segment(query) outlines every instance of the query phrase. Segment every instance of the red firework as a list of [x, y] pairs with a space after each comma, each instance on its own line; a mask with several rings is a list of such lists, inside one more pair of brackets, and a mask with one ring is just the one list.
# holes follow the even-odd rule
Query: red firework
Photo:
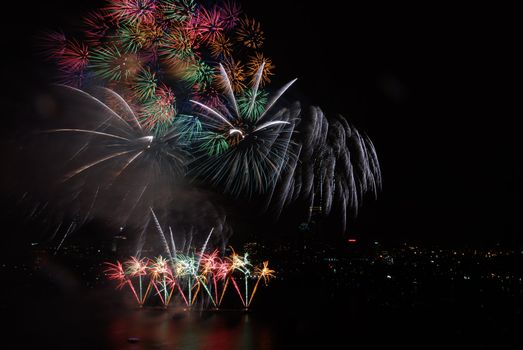
[[61, 57], [65, 49], [67, 44], [67, 40], [65, 34], [60, 31], [52, 31], [43, 34], [40, 40], [40, 45], [42, 54], [46, 57], [50, 59], [55, 59]]
[[218, 7], [214, 7], [210, 11], [202, 7], [192, 21], [192, 30], [196, 33], [201, 37], [203, 41], [210, 42], [215, 41], [218, 36], [224, 31], [225, 27], [225, 22], [222, 16], [222, 13]]
[[109, 39], [111, 27], [110, 18], [105, 12], [99, 11], [93, 11], [88, 14], [84, 19], [84, 25], [85, 29], [84, 31], [87, 43], [94, 46], [99, 45], [105, 42]]
[[80, 72], [84, 70], [87, 66], [89, 58], [89, 49], [87, 45], [83, 43], [79, 42], [75, 40], [71, 40], [66, 43], [65, 47], [62, 52], [57, 61], [57, 63], [60, 69], [65, 72]]
[[239, 22], [239, 18], [242, 12], [240, 5], [235, 1], [226, 1], [223, 5], [221, 9], [222, 16], [224, 24], [226, 30], [230, 30], [234, 28], [237, 24]]
[[118, 289], [122, 288], [128, 283], [127, 280], [123, 266], [121, 262], [117, 261], [116, 264], [108, 263], [105, 264], [108, 265], [107, 269], [104, 271], [108, 279], [117, 281], [119, 283], [117, 287]]
[[194, 100], [202, 103], [209, 107], [216, 108], [220, 107], [224, 104], [221, 99], [222, 93], [212, 86], [209, 87], [203, 92], [197, 84], [194, 88], [194, 92], [192, 96]]

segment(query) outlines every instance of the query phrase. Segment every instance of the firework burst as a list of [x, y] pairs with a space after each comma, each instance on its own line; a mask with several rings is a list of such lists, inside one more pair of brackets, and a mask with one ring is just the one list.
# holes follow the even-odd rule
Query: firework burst
[[228, 58], [232, 56], [233, 52], [233, 44], [229, 38], [224, 35], [220, 34], [216, 36], [215, 40], [210, 43], [210, 47], [212, 56], [217, 59], [222, 58]]
[[260, 86], [264, 86], [271, 82], [270, 76], [274, 75], [273, 71], [275, 67], [273, 64], [271, 59], [264, 56], [264, 54], [259, 52], [254, 55], [250, 57], [246, 67], [247, 74], [252, 77], [253, 80], [256, 79], [256, 74], [262, 67], [262, 70]]
[[160, 47], [160, 54], [167, 60], [167, 64], [177, 63], [180, 60], [193, 60], [195, 56], [195, 51], [197, 46], [195, 34], [187, 30], [180, 29], [170, 33], [164, 37]]
[[161, 134], [167, 132], [172, 124], [176, 114], [175, 104], [176, 100], [174, 93], [170, 88], [163, 84], [156, 88], [151, 98], [144, 102], [142, 110], [140, 114], [140, 122], [146, 129], [151, 130], [156, 134]]
[[164, 18], [170, 21], [178, 22], [184, 22], [193, 16], [195, 12], [196, 8], [196, 3], [192, 0], [162, 0], [160, 7]]
[[132, 24], [122, 25], [118, 32], [118, 37], [119, 41], [125, 52], [130, 53], [136, 53], [147, 45], [148, 38], [146, 33], [140, 27], [140, 25]]
[[48, 59], [56, 59], [62, 57], [68, 43], [66, 36], [63, 32], [59, 31], [51, 31], [41, 35], [39, 45], [41, 49], [41, 53]]
[[243, 65], [239, 61], [235, 61], [234, 59], [230, 58], [223, 63], [223, 67], [228, 77], [228, 82], [221, 78], [221, 73], [219, 73], [216, 79], [220, 88], [225, 92], [228, 87], [229, 82], [233, 90], [236, 94], [242, 92], [245, 88], [245, 84], [244, 82], [246, 78]]
[[192, 30], [196, 33], [201, 37], [203, 41], [208, 42], [213, 42], [221, 35], [225, 28], [225, 23], [222, 17], [222, 13], [219, 8], [215, 6], [212, 9], [208, 10], [202, 7], [197, 13], [193, 20], [192, 26]]
[[232, 29], [238, 24], [240, 16], [242, 12], [240, 5], [235, 1], [230, 0], [223, 3], [221, 10], [222, 16], [225, 28], [228, 30]]
[[142, 62], [136, 54], [127, 54], [123, 52], [116, 46], [112, 45], [107, 47], [101, 47], [94, 50], [92, 56], [90, 66], [95, 75], [107, 80], [114, 81], [126, 80], [135, 76], [139, 72], [142, 67]]
[[148, 66], [140, 71], [133, 86], [134, 95], [141, 101], [145, 101], [149, 100], [153, 98], [156, 92], [158, 84], [158, 80], [155, 73], [151, 71]]
[[183, 79], [188, 83], [195, 88], [196, 91], [204, 91], [213, 84], [214, 74], [214, 68], [209, 65], [201, 60], [196, 60], [196, 61], [188, 65], [183, 74]]
[[242, 95], [238, 97], [237, 101], [240, 114], [246, 119], [255, 120], [259, 118], [264, 111], [268, 101], [268, 93], [263, 90], [245, 89]]
[[[207, 129], [202, 134], [201, 146], [211, 157], [200, 159], [192, 170], [201, 178], [221, 188], [235, 196], [245, 193], [250, 196], [256, 193], [262, 193], [275, 185], [280, 173], [285, 167], [288, 157], [291, 157], [290, 147], [293, 124], [285, 110], [281, 110], [275, 113], [270, 113], [271, 109], [281, 96], [295, 81], [290, 82], [274, 95], [271, 100], [264, 102], [264, 111], [253, 112], [261, 104], [255, 100], [262, 97], [258, 92], [263, 68], [262, 64], [257, 74], [257, 78], [252, 87], [251, 100], [243, 106], [244, 113], [241, 112], [229, 78], [224, 67], [220, 66], [222, 82], [226, 88], [227, 103], [215, 109], [193, 100], [194, 104], [201, 109], [200, 118]], [[259, 118], [252, 118], [256, 113]]]
[[110, 2], [106, 9], [109, 15], [117, 21], [125, 23], [129, 22], [131, 23], [150, 22], [154, 21], [157, 8], [157, 0], [110, 0]]
[[87, 67], [89, 60], [89, 49], [87, 45], [83, 43], [79, 42], [75, 40], [71, 40], [66, 43], [65, 47], [62, 52], [59, 56], [58, 61], [58, 65], [61, 70], [67, 72], [78, 72], [82, 71]]
[[242, 43], [246, 47], [252, 49], [260, 49], [263, 45], [265, 38], [260, 23], [252, 19], [246, 17], [241, 19], [236, 30], [236, 37], [238, 41]]
[[250, 296], [248, 300], [247, 306], [250, 306], [258, 288], [259, 282], [263, 279], [265, 286], [267, 286], [267, 285], [270, 280], [270, 279], [275, 277], [275, 271], [271, 269], [269, 269], [268, 265], [269, 261], [264, 261], [263, 264], [262, 268], [256, 267], [255, 267], [254, 271], [254, 275], [257, 276], [257, 280]]
[[[265, 210], [279, 213], [287, 205], [302, 199], [313, 207], [318, 204], [327, 212], [345, 213], [360, 204], [365, 193], [376, 193], [381, 183], [378, 161], [371, 140], [341, 119], [327, 118], [317, 110], [303, 114], [299, 103], [284, 105], [280, 98], [294, 81], [275, 91], [268, 86], [274, 73], [274, 64], [260, 51], [265, 39], [260, 24], [249, 17], [240, 18], [241, 9], [235, 1], [198, 3], [192, 0], [109, 0], [109, 5], [85, 18], [83, 41], [71, 39], [60, 32], [52, 32], [43, 43], [45, 54], [57, 62], [60, 81], [78, 87], [104, 86], [94, 94], [71, 88], [66, 93], [72, 102], [59, 99], [71, 120], [59, 119], [66, 124], [45, 132], [56, 134], [63, 149], [75, 149], [60, 160], [64, 172], [55, 177], [68, 184], [59, 203], [76, 202], [80, 196], [90, 199], [68, 211], [74, 219], [64, 238], [95, 212], [99, 215], [116, 198], [122, 203], [122, 226], [140, 206], [142, 221], [150, 220], [149, 212], [153, 207], [165, 215], [173, 201], [164, 199], [156, 208], [158, 191], [152, 192], [151, 187], [170, 193], [173, 178], [233, 197], [253, 198], [260, 195], [266, 203]], [[209, 295], [213, 287], [205, 276], [200, 278], [196, 272], [191, 274], [192, 286], [188, 300], [191, 305], [201, 286]], [[250, 301], [246, 292], [242, 297], [246, 307]], [[174, 274], [171, 281], [172, 291], [178, 277]], [[300, 136], [293, 136], [296, 128]], [[343, 214], [343, 226], [347, 217]]]
[[93, 46], [97, 46], [106, 43], [109, 39], [111, 31], [114, 26], [113, 23], [108, 22], [108, 18], [107, 14], [103, 11], [93, 11], [86, 15], [83, 21], [84, 32], [86, 39], [87, 43]]

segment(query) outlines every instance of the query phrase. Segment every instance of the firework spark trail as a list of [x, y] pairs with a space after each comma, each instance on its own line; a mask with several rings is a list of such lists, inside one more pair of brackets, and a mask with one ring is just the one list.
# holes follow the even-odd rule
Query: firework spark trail
[[99, 164], [123, 155], [131, 153], [133, 151], [124, 151], [120, 152], [117, 152], [96, 160], [96, 161], [87, 164], [65, 175], [64, 179], [62, 181], [64, 182], [81, 173]]
[[260, 116], [258, 120], [262, 120], [276, 103], [283, 95], [297, 80], [298, 79], [293, 79], [281, 88], [277, 92], [268, 102], [263, 113]]
[[254, 287], [248, 302], [246, 306], [250, 306], [251, 303], [258, 288], [259, 282], [263, 279], [266, 286], [270, 279], [275, 276], [274, 273], [275, 271], [268, 268], [268, 261], [264, 261], [263, 263], [263, 267], [261, 269], [257, 267], [255, 269], [255, 274], [258, 275], [257, 281]]
[[140, 303], [140, 299], [137, 294], [135, 289], [131, 282], [127, 277], [122, 265], [118, 260], [116, 264], [106, 263], [108, 267], [105, 271], [105, 273], [110, 280], [115, 280], [119, 282], [117, 288], [120, 289], [127, 285], [131, 290], [134, 296], [138, 303]]
[[232, 128], [234, 128], [234, 126], [222, 115], [218, 112], [212, 108], [205, 105], [204, 104], [194, 100], [190, 100], [190, 102], [191, 102], [210, 112], [212, 114], [218, 117]]
[[47, 133], [67, 132], [88, 133], [86, 134], [100, 135], [108, 137], [122, 140], [127, 141], [131, 141], [130, 139], [122, 137], [117, 135], [101, 132], [99, 132], [94, 130], [74, 129], [49, 129], [42, 132]]
[[[215, 302], [212, 297], [212, 295], [205, 282], [201, 276], [197, 275], [197, 270], [193, 273], [196, 281], [197, 279], [199, 285], [201, 284], [209, 296], [213, 304], [216, 306]], [[207, 247], [207, 245], [212, 234], [214, 230], [214, 226], [208, 235], [206, 240], [203, 245], [197, 261], [196, 268], [196, 269], [200, 268], [201, 259]], [[196, 297], [196, 293], [195, 296], [193, 299]]]
[[158, 220], [156, 215], [153, 210], [150, 206], [150, 211], [152, 215], [154, 222], [159, 234], [160, 234], [161, 240], [166, 252], [170, 258], [171, 259], [175, 258], [174, 257], [171, 253], [168, 243], [165, 237], [165, 235]]
[[204, 243], [200, 252], [200, 254], [198, 259], [197, 266], [200, 266], [201, 261], [202, 257], [205, 252], [207, 248], [207, 245], [214, 230], [214, 227], [212, 227]]
[[72, 231], [74, 229], [75, 223], [76, 222], [72, 221], [63, 237], [61, 241], [57, 247], [54, 253], [56, 255], [59, 250], [63, 244], [65, 240]]
[[235, 112], [238, 117], [240, 114], [232, 86], [230, 80], [226, 71], [221, 63], [219, 65], [220, 72], [220, 76], [226, 88], [226, 95], [230, 103], [232, 103]]
[[91, 212], [98, 197], [99, 190], [99, 186], [98, 186], [93, 197], [93, 199], [89, 208], [86, 213], [84, 217], [83, 223], [87, 222], [88, 219]]
[[133, 131], [133, 129], [131, 125], [117, 113], [97, 98], [80, 89], [75, 88], [70, 86], [61, 84], [57, 84], [57, 86], [67, 89], [68, 89], [81, 95], [94, 102], [101, 107], [112, 116], [116, 118], [116, 119], [120, 121], [132, 131]]
[[116, 93], [112, 90], [104, 87], [100, 88], [106, 93], [117, 99], [122, 106], [124, 106], [124, 110], [133, 118], [131, 118], [139, 130], [143, 131], [143, 129], [136, 115], [132, 109], [129, 105], [120, 95]]
[[225, 282], [224, 287], [223, 287], [219, 302], [218, 301], [218, 306], [221, 306], [221, 304], [223, 300], [223, 298], [227, 289], [230, 278], [231, 277], [228, 277]]
[[148, 215], [145, 223], [142, 228], [137, 244], [137, 250], [135, 255], [138, 257], [141, 257], [141, 253], [144, 245], [145, 244], [146, 234], [147, 227], [149, 226], [150, 218]]
[[[133, 204], [128, 211], [127, 215], [126, 216], [123, 221], [123, 223], [119, 226], [122, 227], [123, 227], [125, 222], [127, 222], [129, 218], [132, 214], [140, 201], [146, 190], [148, 186], [149, 185], [145, 185], [142, 190], [137, 197]], [[147, 224], [149, 221], [149, 219], [147, 219]]]
[[176, 260], [177, 256], [176, 249], [176, 247], [174, 239], [172, 230], [170, 226], [169, 227], [170, 237], [172, 248], [173, 255], [173, 259]]
[[[138, 277], [139, 296], [138, 301], [140, 306], [143, 306], [146, 297], [148, 293], [148, 289], [144, 296], [143, 290], [143, 286], [142, 277], [147, 274], [148, 264], [145, 259], [140, 259], [136, 257], [132, 257], [124, 263], [127, 267], [127, 273], [132, 277]], [[131, 281], [129, 278], [129, 282], [134, 289]]]
[[250, 102], [247, 114], [249, 115], [251, 114], [255, 104], [257, 96], [258, 96], [258, 90], [260, 86], [262, 76], [265, 65], [264, 61], [258, 70], [255, 76], [255, 81], [253, 89], [252, 97]]
[[238, 286], [233, 276], [230, 276], [230, 280], [232, 281], [233, 285], [234, 286], [236, 291], [237, 291], [238, 295], [240, 298], [243, 306], [246, 307], [246, 304]]

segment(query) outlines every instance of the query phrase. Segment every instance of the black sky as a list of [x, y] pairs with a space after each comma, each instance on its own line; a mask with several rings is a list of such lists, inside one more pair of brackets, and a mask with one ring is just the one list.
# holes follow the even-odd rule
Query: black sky
[[[377, 202], [369, 200], [352, 227], [353, 234], [399, 241], [404, 239], [445, 243], [490, 244], [498, 241], [520, 245], [523, 241], [521, 218], [523, 170], [518, 122], [522, 113], [509, 110], [509, 102], [516, 96], [513, 69], [520, 40], [516, 41], [516, 22], [510, 9], [463, 7], [447, 4], [409, 6], [396, 3], [385, 8], [380, 2], [365, 4], [327, 1], [311, 4], [307, 2], [267, 0], [262, 2], [243, 1], [247, 13], [262, 22], [268, 39], [265, 51], [277, 65], [277, 84], [298, 77], [299, 81], [292, 94], [331, 113], [341, 113], [373, 139], [382, 164], [384, 189]], [[5, 18], [12, 17], [12, 22], [2, 23], [3, 46], [1, 69], [5, 91], [2, 95], [4, 134], [12, 136], [17, 117], [23, 115], [33, 88], [46, 82], [47, 75], [35, 53], [33, 37], [42, 29], [66, 28], [79, 22], [80, 15], [100, 2], [54, 0], [29, 5], [14, 3], [3, 9]]]

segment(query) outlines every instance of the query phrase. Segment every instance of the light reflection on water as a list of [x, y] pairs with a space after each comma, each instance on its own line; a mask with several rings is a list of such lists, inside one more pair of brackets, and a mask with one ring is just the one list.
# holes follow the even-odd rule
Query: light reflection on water
[[[240, 312], [205, 312], [201, 313], [181, 310], [173, 311], [150, 310], [144, 309], [129, 313], [115, 318], [109, 326], [107, 335], [110, 347], [117, 350], [132, 349], [213, 349], [217, 350], [224, 349], [272, 349], [271, 333], [266, 324], [258, 322], [249, 314]], [[129, 342], [129, 338], [138, 338], [136, 343]]]

